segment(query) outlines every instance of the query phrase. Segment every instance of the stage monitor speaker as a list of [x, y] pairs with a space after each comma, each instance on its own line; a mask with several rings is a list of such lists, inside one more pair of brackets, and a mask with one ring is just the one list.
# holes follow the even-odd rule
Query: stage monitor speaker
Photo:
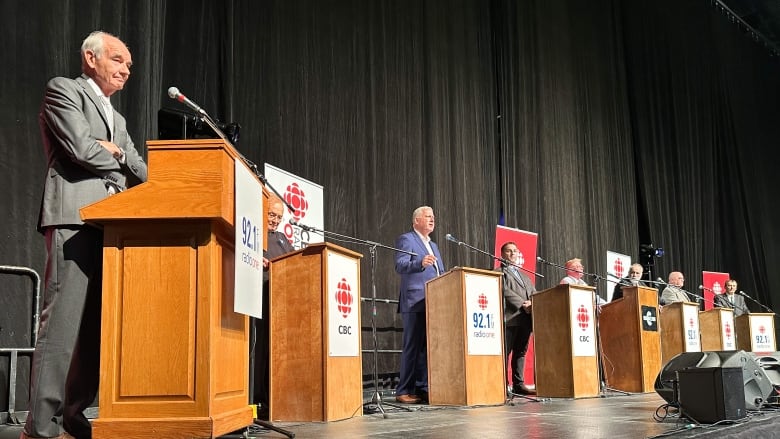
[[752, 410], [760, 409], [774, 391], [772, 384], [764, 370], [758, 363], [753, 355], [744, 351], [709, 351], [705, 352], [691, 352], [678, 354], [663, 366], [655, 382], [655, 391], [670, 404], [678, 404], [676, 392], [678, 382], [676, 373], [681, 370], [711, 367], [737, 367], [742, 369], [745, 408]]
[[677, 371], [680, 415], [698, 423], [713, 423], [725, 420], [737, 420], [746, 417], [746, 410], [742, 371], [741, 367], [706, 367], [702, 368], [690, 368]]

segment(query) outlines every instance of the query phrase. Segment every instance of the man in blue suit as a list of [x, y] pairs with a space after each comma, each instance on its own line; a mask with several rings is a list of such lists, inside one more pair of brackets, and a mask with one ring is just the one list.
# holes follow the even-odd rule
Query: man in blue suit
[[432, 208], [427, 206], [417, 207], [412, 216], [412, 231], [402, 234], [396, 241], [396, 248], [417, 254], [415, 256], [401, 252], [396, 252], [395, 263], [396, 272], [401, 275], [401, 281], [399, 301], [399, 311], [402, 315], [403, 329], [403, 343], [401, 357], [399, 384], [396, 389], [396, 401], [403, 403], [414, 403], [427, 402], [428, 386], [425, 296], [425, 283], [443, 273], [445, 269], [438, 247], [429, 237], [435, 226], [435, 216]]

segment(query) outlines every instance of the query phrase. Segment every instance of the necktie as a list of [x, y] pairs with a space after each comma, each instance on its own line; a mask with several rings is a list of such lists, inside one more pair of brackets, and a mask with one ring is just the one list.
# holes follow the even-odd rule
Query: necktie
[[103, 106], [104, 112], [105, 112], [108, 124], [111, 135], [111, 140], [113, 140], [114, 117], [113, 113], [113, 109], [110, 100], [107, 96], [101, 96], [100, 99]]

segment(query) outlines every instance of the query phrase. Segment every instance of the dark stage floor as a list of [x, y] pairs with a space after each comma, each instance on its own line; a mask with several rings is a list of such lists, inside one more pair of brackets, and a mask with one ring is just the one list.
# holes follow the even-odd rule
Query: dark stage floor
[[[698, 438], [780, 438], [780, 411], [770, 409], [754, 412], [740, 422], [721, 425], [704, 425], [696, 427], [671, 415], [662, 422], [654, 421], [654, 413], [665, 401], [656, 394], [649, 394], [621, 395], [574, 400], [568, 399], [556, 399], [540, 402], [517, 398], [505, 405], [472, 407], [443, 407], [423, 405], [408, 406], [412, 411], [402, 410], [385, 404], [386, 418], [380, 413], [373, 413], [367, 408], [364, 416], [328, 423], [293, 423], [281, 422], [274, 424], [295, 433], [296, 438], [431, 438], [587, 438], [647, 438], [651, 437]], [[263, 429], [252, 428], [247, 438], [284, 438], [282, 434]], [[2, 425], [0, 429], [0, 439], [18, 438], [21, 426]], [[246, 437], [240, 434], [223, 435], [223, 439]]]

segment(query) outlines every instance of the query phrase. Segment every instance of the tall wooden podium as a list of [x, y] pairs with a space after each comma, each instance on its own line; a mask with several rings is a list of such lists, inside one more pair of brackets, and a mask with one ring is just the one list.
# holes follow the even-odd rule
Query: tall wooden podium
[[596, 354], [596, 339], [594, 311], [594, 288], [562, 284], [532, 295], [533, 323], [536, 351], [535, 365], [536, 375], [537, 396], [571, 398], [590, 397], [599, 395], [598, 360]]
[[758, 352], [763, 353], [776, 351], [776, 341], [775, 334], [774, 313], [751, 313], [738, 316], [735, 320], [737, 335], [737, 343], [738, 349], [750, 352]]
[[661, 368], [661, 356], [660, 333], [658, 326], [658, 295], [656, 289], [641, 286], [623, 287], [623, 298], [602, 306], [599, 322], [605, 380], [610, 387], [628, 392], [639, 393], [653, 392], [655, 379]]
[[501, 272], [458, 267], [426, 283], [426, 310], [429, 398], [431, 405], [457, 405], [466, 406], [503, 403], [506, 397], [503, 328], [503, 305], [501, 293]]
[[663, 306], [660, 319], [662, 359], [664, 365], [675, 356], [684, 352], [701, 352], [701, 348], [699, 324], [699, 308], [698, 304], [689, 302], [678, 302]]
[[282, 421], [332, 421], [362, 415], [362, 361], [361, 346], [359, 262], [362, 255], [330, 243], [317, 243], [300, 250], [280, 256], [272, 260], [269, 276], [270, 302], [270, 419]]
[[701, 351], [729, 351], [736, 350], [736, 331], [734, 319], [733, 310], [726, 308], [716, 307], [699, 313], [701, 341]]
[[234, 292], [234, 161], [239, 159], [234, 148], [220, 140], [148, 141], [148, 182], [80, 209], [83, 220], [104, 227], [102, 319], [99, 406], [99, 417], [93, 423], [93, 437], [98, 439], [131, 438], [213, 438], [252, 424], [252, 411], [248, 404], [248, 316], [233, 312]]

